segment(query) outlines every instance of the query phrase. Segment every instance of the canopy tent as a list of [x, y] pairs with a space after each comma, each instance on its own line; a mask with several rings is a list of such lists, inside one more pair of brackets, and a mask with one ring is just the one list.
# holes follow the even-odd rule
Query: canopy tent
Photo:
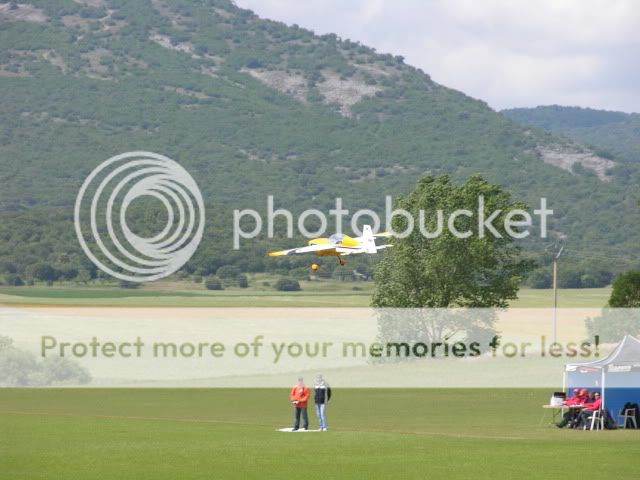
[[576, 363], [566, 364], [564, 381], [565, 389], [583, 388], [600, 391], [604, 406], [615, 417], [626, 402], [640, 403], [640, 340], [627, 334], [614, 350], [603, 359], [584, 363]]

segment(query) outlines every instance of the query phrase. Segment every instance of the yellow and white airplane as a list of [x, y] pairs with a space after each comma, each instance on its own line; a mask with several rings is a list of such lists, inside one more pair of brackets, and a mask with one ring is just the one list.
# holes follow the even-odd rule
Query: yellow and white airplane
[[[376, 245], [375, 238], [386, 238], [392, 235], [387, 232], [383, 232], [374, 234], [370, 225], [364, 225], [362, 236], [358, 237], [350, 237], [346, 235], [336, 233], [327, 238], [318, 238], [310, 240], [307, 246], [285, 250], [277, 251], [268, 253], [269, 256], [280, 256], [298, 254], [313, 253], [320, 256], [333, 256], [337, 257], [340, 265], [345, 265], [347, 261], [340, 257], [356, 254], [376, 254], [379, 250], [393, 246], [389, 244], [381, 245]], [[317, 271], [320, 267], [314, 263], [311, 268]]]

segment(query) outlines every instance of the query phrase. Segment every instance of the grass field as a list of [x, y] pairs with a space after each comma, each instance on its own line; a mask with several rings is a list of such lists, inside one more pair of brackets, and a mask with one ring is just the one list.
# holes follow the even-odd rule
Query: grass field
[[[336, 390], [329, 412], [329, 433], [280, 433], [275, 428], [291, 425], [287, 390], [0, 390], [0, 478], [5, 479], [184, 479], [359, 478], [378, 479], [401, 478], [494, 479], [498, 478], [561, 479], [582, 472], [592, 478], [637, 479], [640, 438], [640, 430], [592, 432], [558, 429], [541, 423], [542, 406], [550, 392], [536, 390]], [[312, 428], [318, 425], [311, 411]]]
[[[549, 390], [448, 390], [438, 389], [372, 390], [337, 389], [329, 411], [330, 432], [289, 434], [275, 431], [292, 423], [287, 391], [267, 389], [0, 389], [0, 479], [35, 479], [253, 479], [292, 478], [313, 479], [421, 479], [425, 478], [460, 479], [563, 479], [578, 472], [621, 479], [636, 479], [640, 450], [640, 430], [592, 432], [559, 430], [541, 421], [543, 404], [548, 401]], [[371, 283], [354, 284], [329, 281], [303, 285], [303, 292], [283, 293], [261, 287], [210, 292], [186, 283], [159, 283], [136, 290], [101, 287], [38, 286], [0, 289], [0, 305], [21, 306], [186, 307], [366, 307], [370, 303]], [[607, 302], [610, 289], [560, 290], [560, 307], [601, 307]], [[552, 291], [523, 289], [513, 307], [551, 307]], [[312, 428], [318, 426], [311, 410]]]
[[[104, 287], [83, 288], [66, 286], [47, 287], [43, 286], [29, 287], [0, 287], [0, 305], [59, 306], [132, 307], [345, 307], [366, 307], [370, 305], [372, 286], [371, 282], [350, 283], [331, 281], [302, 282], [303, 290], [299, 292], [287, 293], [259, 287], [247, 289], [230, 289], [222, 291], [207, 291], [192, 284], [178, 283], [168, 283], [150, 286], [137, 290], [132, 290]], [[560, 289], [558, 295], [558, 306], [563, 307], [601, 307], [607, 304], [611, 288], [598, 288], [596, 289]], [[512, 308], [553, 307], [553, 290], [520, 289], [519, 298], [511, 303]], [[354, 286], [360, 290], [353, 291]]]

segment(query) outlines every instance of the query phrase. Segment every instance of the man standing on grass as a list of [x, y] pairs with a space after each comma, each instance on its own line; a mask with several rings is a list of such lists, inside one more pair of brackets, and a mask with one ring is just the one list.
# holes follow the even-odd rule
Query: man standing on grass
[[327, 431], [328, 427], [326, 415], [326, 409], [331, 397], [331, 388], [320, 373], [316, 377], [316, 383], [314, 389], [314, 397], [316, 413], [319, 420], [321, 431]]
[[304, 384], [303, 378], [299, 376], [298, 383], [291, 389], [290, 398], [295, 410], [295, 417], [293, 431], [298, 431], [300, 424], [300, 416], [302, 413], [303, 421], [303, 430], [307, 430], [309, 426], [308, 414], [307, 409], [308, 400], [310, 396], [310, 391]]

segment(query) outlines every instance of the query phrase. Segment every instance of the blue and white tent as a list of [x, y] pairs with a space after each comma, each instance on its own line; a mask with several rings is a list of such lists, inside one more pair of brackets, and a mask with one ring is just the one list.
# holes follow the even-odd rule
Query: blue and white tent
[[584, 363], [573, 363], [565, 365], [565, 371], [564, 386], [570, 390], [577, 388], [585, 388], [591, 391], [600, 391], [604, 406], [615, 417], [626, 402], [640, 403], [640, 340], [627, 334], [613, 351], [603, 359]]

